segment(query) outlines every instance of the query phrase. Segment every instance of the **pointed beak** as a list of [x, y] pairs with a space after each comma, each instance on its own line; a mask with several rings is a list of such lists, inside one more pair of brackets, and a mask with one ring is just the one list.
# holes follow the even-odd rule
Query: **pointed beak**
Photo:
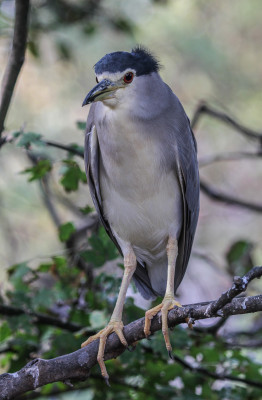
[[82, 104], [82, 106], [84, 106], [93, 102], [98, 101], [99, 101], [112, 97], [114, 91], [118, 89], [117, 85], [111, 81], [107, 79], [104, 79], [96, 85], [87, 95], [84, 100]]

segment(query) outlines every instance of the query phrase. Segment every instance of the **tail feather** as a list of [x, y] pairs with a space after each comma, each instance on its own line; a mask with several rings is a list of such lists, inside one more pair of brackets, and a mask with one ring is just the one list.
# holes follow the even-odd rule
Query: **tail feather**
[[138, 263], [137, 266], [136, 270], [134, 274], [133, 279], [138, 290], [145, 299], [148, 300], [150, 299], [153, 300], [157, 297], [161, 295], [161, 294], [154, 290], [151, 284], [146, 265], [144, 264]]

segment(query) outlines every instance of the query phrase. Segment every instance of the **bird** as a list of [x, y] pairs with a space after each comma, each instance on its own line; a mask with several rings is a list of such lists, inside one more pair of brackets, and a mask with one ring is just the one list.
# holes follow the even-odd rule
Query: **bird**
[[109, 383], [109, 378], [104, 361], [104, 355], [107, 337], [115, 331], [124, 347], [128, 345], [123, 333], [122, 315], [127, 290], [132, 278], [138, 290], [145, 299], [154, 299], [160, 295], [163, 299], [161, 304], [145, 312], [144, 336], [149, 337], [152, 318], [161, 310], [162, 330], [168, 354], [172, 357], [168, 326], [168, 311], [176, 306], [182, 306], [175, 298], [175, 293], [183, 278], [188, 264], [199, 215], [199, 177], [197, 157], [197, 144], [187, 116], [178, 98], [160, 76], [160, 65], [158, 59], [145, 47], [138, 45], [129, 52], [121, 51], [106, 54], [95, 65], [96, 84], [84, 99], [82, 106], [91, 104], [87, 120], [85, 138], [85, 167], [91, 195], [96, 210], [107, 233], [118, 249], [124, 259], [124, 272], [117, 301], [108, 325], [95, 335], [88, 338], [80, 347], [84, 347], [99, 338], [99, 347], [97, 357], [103, 378]]

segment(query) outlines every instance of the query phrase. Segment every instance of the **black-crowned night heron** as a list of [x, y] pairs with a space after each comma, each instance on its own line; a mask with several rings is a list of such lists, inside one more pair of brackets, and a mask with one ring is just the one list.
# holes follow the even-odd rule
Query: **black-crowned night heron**
[[95, 66], [97, 84], [86, 96], [82, 106], [92, 103], [87, 121], [85, 148], [85, 161], [90, 190], [95, 207], [108, 234], [124, 257], [124, 273], [118, 298], [108, 326], [83, 343], [82, 347], [100, 337], [99, 349], [97, 358], [104, 378], [108, 381], [108, 376], [104, 362], [104, 353], [107, 336], [115, 331], [123, 345], [128, 346], [123, 333], [122, 311], [127, 290], [132, 276], [139, 291], [144, 298], [148, 299], [160, 296], [164, 297], [161, 304], [146, 312], [144, 332], [146, 336], [150, 335], [151, 320], [160, 310], [162, 315], [162, 330], [168, 352], [171, 353], [167, 319], [168, 310], [180, 305], [174, 298], [175, 292], [182, 280], [186, 270], [191, 250], [199, 213], [199, 183], [196, 142], [190, 126], [189, 120], [179, 100], [158, 74], [159, 63], [145, 48], [137, 47], [130, 52], [117, 52], [105, 55]]

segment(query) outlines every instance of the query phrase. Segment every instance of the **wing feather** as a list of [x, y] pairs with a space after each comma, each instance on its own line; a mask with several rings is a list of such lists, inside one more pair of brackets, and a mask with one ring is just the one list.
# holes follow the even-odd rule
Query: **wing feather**
[[[123, 255], [121, 248], [117, 240], [112, 231], [109, 223], [105, 217], [103, 211], [102, 200], [99, 182], [99, 171], [100, 149], [94, 119], [95, 108], [96, 104], [94, 102], [90, 108], [87, 122], [85, 138], [85, 153], [84, 151], [86, 173], [90, 191], [93, 202], [100, 219], [107, 233], [118, 249], [121, 255]], [[150, 282], [146, 267], [138, 262], [137, 267], [135, 272], [133, 278], [139, 290], [143, 295], [147, 299], [154, 297], [157, 295], [153, 289]]]
[[195, 138], [190, 126], [190, 122], [184, 113], [183, 117], [184, 121], [183, 131], [176, 135], [177, 138], [175, 152], [176, 166], [175, 166], [180, 186], [183, 203], [183, 224], [178, 243], [178, 256], [176, 265], [175, 282], [175, 290], [177, 289], [183, 278], [187, 267], [192, 247], [199, 214], [199, 180], [197, 156], [197, 147]]

